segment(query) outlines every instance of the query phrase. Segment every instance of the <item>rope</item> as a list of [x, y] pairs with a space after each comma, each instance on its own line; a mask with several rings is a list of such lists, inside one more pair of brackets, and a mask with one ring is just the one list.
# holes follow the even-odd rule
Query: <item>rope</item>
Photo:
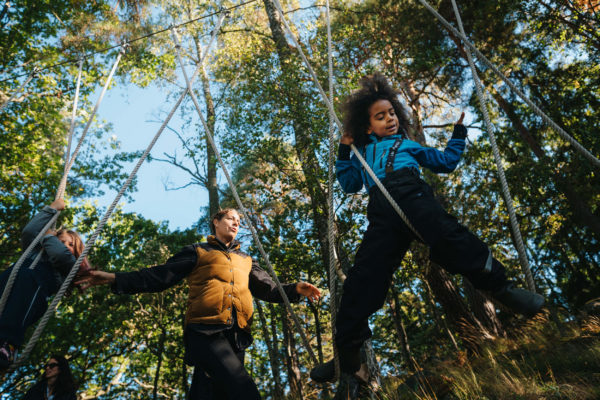
[[596, 167], [600, 167], [600, 160], [597, 158], [549, 117], [531, 100], [489, 61], [468, 39], [465, 35], [458, 31], [446, 20], [425, 0], [417, 0], [424, 6], [439, 20], [441, 24], [462, 40], [464, 44], [472, 50], [478, 58], [509, 86], [511, 90], [521, 98], [525, 103], [529, 105], [536, 114], [549, 126], [565, 140], [571, 144], [576, 150], [593, 163]]
[[[501, 184], [503, 194], [509, 214], [510, 224], [514, 237], [521, 265], [526, 278], [527, 286], [530, 291], [535, 292], [535, 285], [529, 264], [521, 233], [514, 208], [511, 194], [506, 179], [501, 157], [490, 120], [485, 99], [485, 94], [469, 49], [465, 49], [467, 58], [475, 84], [478, 100], [479, 98], [480, 108], [483, 114], [485, 125], [490, 137], [490, 141]], [[463, 37], [466, 37], [460, 14], [455, 0], [451, 0], [460, 31]]]
[[75, 97], [73, 103], [73, 107], [72, 111], [71, 122], [69, 131], [67, 147], [65, 153], [64, 160], [65, 158], [65, 171], [67, 170], [67, 166], [71, 151], [72, 138], [75, 126], [76, 120], [76, 115], [78, 103], [80, 88], [81, 79], [83, 64], [83, 59], [80, 59], [79, 64], [79, 68], [77, 80], [76, 85]]
[[[332, 103], [323, 89], [314, 70], [302, 50], [300, 45], [288, 24], [284, 16], [283, 10], [278, 0], [273, 0], [275, 6], [280, 15], [280, 16], [288, 34], [291, 38], [300, 55], [311, 75], [313, 81], [317, 87], [324, 103], [327, 107], [330, 113], [334, 118], [340, 132], [343, 130], [342, 125], [334, 110]], [[422, 242], [423, 240], [420, 234], [410, 222], [408, 218], [401, 208], [398, 205], [364, 159], [354, 144], [352, 144], [351, 148], [354, 154], [386, 198], [403, 221]]]
[[231, 189], [236, 202], [244, 217], [248, 222], [253, 238], [278, 289], [301, 337], [304, 345], [315, 365], [318, 363], [317, 359], [309, 343], [305, 333], [296, 314], [295, 314], [287, 297], [263, 247], [257, 234], [256, 230], [249, 217], [249, 213], [242, 203], [236, 188], [231, 178], [227, 168], [223, 161], [207, 123], [204, 118], [199, 104], [187, 75], [181, 55], [179, 41], [174, 28], [172, 35], [179, 63], [186, 81], [187, 88], [205, 131], [207, 137]]
[[[32, 351], [36, 343], [49, 320], [54, 313], [62, 297], [70, 285], [76, 274], [81, 264], [91, 249], [94, 245], [97, 238], [116, 207], [123, 194], [126, 190], [135, 176], [156, 142], [164, 130], [185, 97], [188, 89], [185, 89], [163, 123], [142, 155], [110, 206], [102, 218], [97, 227], [86, 243], [84, 249], [64, 281], [35, 330], [27, 345], [23, 351], [21, 357], [10, 367], [13, 369], [22, 364]], [[195, 78], [199, 71], [199, 69], [192, 75], [192, 80]]]
[[[35, 68], [34, 68], [33, 72], [30, 73], [28, 77], [10, 97], [1, 105], [0, 106], [0, 112], [10, 103], [16, 98], [16, 97], [23, 89], [36, 75], [39, 69]], [[21, 76], [14, 77], [17, 78], [22, 76], [24, 75], [19, 75]]]
[[[340, 364], [338, 350], [335, 344], [336, 326], [337, 315], [336, 284], [335, 274], [336, 272], [335, 236], [334, 227], [334, 204], [333, 193], [334, 189], [333, 184], [335, 178], [334, 171], [334, 164], [335, 140], [334, 133], [335, 129], [334, 118], [330, 111], [329, 116], [329, 143], [328, 166], [328, 233], [329, 255], [329, 275], [331, 323], [335, 373], [336, 381], [340, 376]], [[332, 53], [332, 44], [330, 20], [330, 11], [329, 0], [326, 0], [327, 43], [328, 51], [328, 70], [329, 98], [333, 100], [334, 94], [333, 68]]]
[[[87, 53], [80, 58], [83, 59], [87, 59], [94, 56], [114, 49], [122, 46], [123, 45], [129, 45], [138, 41], [169, 31], [172, 27], [168, 27], [130, 40], [125, 41], [121, 44], [108, 47], [95, 51]], [[259, 0], [249, 0], [227, 8], [223, 8], [218, 11], [205, 14], [196, 18], [184, 22], [173, 26], [176, 28], [182, 27], [189, 24], [197, 22], [204, 19], [209, 18], [222, 12], [226, 12], [249, 5]], [[43, 68], [39, 68], [37, 71], [43, 71], [68, 64], [78, 60], [78, 58], [72, 58], [61, 62], [53, 64]], [[0, 80], [0, 84], [8, 80], [25, 76], [28, 74], [20, 74]]]
[[89, 129], [104, 97], [119, 63], [128, 46], [127, 45], [123, 45], [113, 64], [112, 68], [108, 76], [104, 86], [98, 99], [82, 133], [78, 143], [68, 163], [65, 167], [66, 172], [63, 176], [59, 184], [59, 189], [57, 194], [57, 198], [63, 197], [66, 185], [68, 174], [82, 145], [83, 141], [86, 136]]
[[[2, 314], [7, 302], [19, 270], [23, 263], [45, 235], [47, 231], [54, 226], [60, 214], [59, 210], [44, 227], [26, 249], [21, 256], [13, 266], [0, 300], [0, 315]], [[124, 50], [122, 49], [115, 61], [98, 100], [96, 104], [74, 152], [69, 161], [65, 166], [64, 172], [58, 187], [57, 193], [55, 199], [63, 198], [68, 175], [75, 159], [77, 156], [88, 130], [99, 107], [116, 69]], [[41, 257], [38, 255], [30, 265], [28, 269], [34, 269]], [[79, 82], [80, 74], [77, 81], [79, 86]], [[74, 122], [70, 123], [73, 127]]]

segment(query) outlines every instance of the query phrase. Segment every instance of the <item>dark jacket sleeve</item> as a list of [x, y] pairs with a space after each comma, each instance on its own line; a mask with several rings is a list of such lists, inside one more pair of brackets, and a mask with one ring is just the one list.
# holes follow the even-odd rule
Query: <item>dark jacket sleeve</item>
[[29, 246], [31, 243], [42, 229], [52, 218], [58, 211], [48, 206], [44, 206], [44, 208], [35, 215], [24, 228], [21, 235], [21, 242], [23, 249]]
[[[36, 247], [37, 251], [43, 250], [47, 258], [50, 262], [53, 268], [60, 272], [62, 276], [66, 276], [76, 261], [76, 258], [60, 240], [54, 235], [45, 235]], [[21, 238], [23, 249], [29, 246], [38, 234], [58, 211], [48, 206], [45, 206], [41, 211], [36, 214], [23, 230]]]
[[361, 166], [359, 160], [355, 156], [350, 153], [351, 149], [350, 145], [340, 144], [338, 150], [338, 159], [336, 162], [336, 174], [339, 184], [346, 193], [357, 193], [363, 188], [363, 182], [361, 174]]
[[63, 276], [67, 275], [77, 260], [71, 251], [54, 235], [46, 235], [41, 242], [43, 249], [54, 269], [58, 270]]
[[[267, 272], [260, 268], [257, 261], [253, 259], [252, 266], [249, 278], [249, 287], [253, 296], [261, 300], [276, 303], [282, 303], [284, 302], [277, 287], [275, 282]], [[296, 283], [291, 284], [282, 284], [283, 289], [290, 302], [299, 302], [302, 298], [302, 296], [296, 292]]]
[[467, 129], [462, 125], [455, 125], [453, 134], [444, 151], [441, 151], [433, 148], [418, 146], [411, 148], [411, 153], [420, 165], [427, 168], [436, 173], [448, 173], [455, 170], [465, 149], [465, 140], [467, 133]]
[[196, 265], [197, 259], [197, 254], [194, 246], [190, 245], [183, 248], [180, 252], [169, 258], [165, 264], [130, 272], [115, 273], [115, 281], [112, 287], [113, 292], [120, 294], [130, 294], [150, 292], [159, 292], [176, 285], [186, 277], [193, 269]]

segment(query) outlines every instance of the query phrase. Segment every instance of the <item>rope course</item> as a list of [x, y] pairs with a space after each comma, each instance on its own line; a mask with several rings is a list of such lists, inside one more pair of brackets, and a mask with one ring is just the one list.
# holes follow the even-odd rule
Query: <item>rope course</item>
[[[535, 285], [531, 271], [523, 240], [517, 219], [510, 191], [502, 164], [502, 159], [496, 141], [493, 127], [489, 117], [484, 91], [471, 55], [470, 49], [465, 49], [468, 61], [475, 84], [477, 95], [484, 118], [485, 127], [490, 136], [490, 140], [499, 178], [501, 183], [502, 191], [509, 214], [510, 224], [517, 249], [522, 269], [526, 278], [526, 282], [529, 290], [535, 293]], [[466, 37], [460, 14], [455, 0], [451, 0], [454, 11], [462, 36]]]
[[187, 85], [188, 91], [192, 100], [205, 131], [207, 137], [228, 183], [240, 211], [245, 219], [248, 223], [251, 233], [258, 249], [264, 261], [291, 316], [297, 329], [301, 336], [304, 346], [308, 352], [310, 357], [314, 364], [319, 363], [310, 345], [299, 319], [295, 313], [287, 296], [270, 262], [267, 254], [263, 247], [247, 210], [243, 204], [226, 166], [222, 159], [218, 148], [215, 142], [211, 131], [204, 117], [196, 96], [187, 75], [181, 55], [179, 39], [174, 29], [173, 31], [173, 39], [179, 63]]
[[[113, 212], [122, 196], [127, 189], [150, 152], [185, 97], [188, 91], [187, 87], [183, 92], [163, 123], [138, 161], [113, 201], [98, 224], [95, 230], [87, 241], [82, 252], [66, 277], [40, 321], [19, 358], [11, 365], [11, 369], [18, 367], [26, 360], [36, 344], [49, 320], [57, 309], [58, 305], [74, 278], [86, 256], [94, 245], [96, 240]], [[213, 31], [213, 34], [207, 47], [211, 46], [218, 32], [218, 28]], [[202, 68], [198, 67], [192, 76], [190, 82], [194, 80]], [[205, 54], [204, 53], [201, 63], [203, 62]], [[118, 59], [123, 51], [122, 49]], [[113, 68], [113, 72], [117, 68]]]
[[595, 167], [600, 167], [600, 160], [596, 157], [548, 116], [531, 100], [510, 80], [490, 61], [472, 44], [466, 36], [457, 30], [446, 20], [425, 0], [417, 0], [424, 6], [438, 19], [440, 23], [455, 35], [462, 40], [465, 45], [470, 48], [480, 61], [493, 71], [495, 75], [505, 82], [510, 89], [516, 94], [549, 126], [586, 158], [592, 162]]

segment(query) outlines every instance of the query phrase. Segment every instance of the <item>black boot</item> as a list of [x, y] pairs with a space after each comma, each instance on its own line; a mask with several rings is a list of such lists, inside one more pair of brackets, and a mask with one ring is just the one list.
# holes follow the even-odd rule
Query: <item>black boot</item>
[[509, 283], [492, 293], [492, 297], [516, 313], [523, 315], [530, 318], [537, 314], [541, 309], [545, 302], [544, 298], [540, 295], [521, 288], [516, 288], [512, 282]]
[[[352, 375], [359, 370], [361, 365], [360, 360], [360, 348], [339, 348], [340, 371]], [[311, 379], [318, 383], [333, 382], [335, 379], [335, 364], [334, 360], [330, 360], [330, 361], [320, 364], [313, 368], [310, 373]]]

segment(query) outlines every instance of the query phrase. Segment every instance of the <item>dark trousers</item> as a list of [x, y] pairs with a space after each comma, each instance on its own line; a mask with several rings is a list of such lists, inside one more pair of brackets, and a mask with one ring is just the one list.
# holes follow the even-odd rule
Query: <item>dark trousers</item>
[[[369, 224], [357, 253], [354, 266], [350, 269], [344, 285], [336, 327], [336, 344], [343, 350], [356, 351], [371, 334], [368, 324], [368, 318], [383, 306], [394, 272], [399, 266], [412, 241], [417, 238], [400, 217], [377, 187], [372, 187], [369, 193], [369, 201], [367, 213]], [[477, 289], [494, 290], [507, 283], [503, 265], [495, 259], [491, 259], [491, 272], [484, 271], [490, 253], [488, 247], [479, 239], [458, 222], [456, 218], [447, 213], [434, 197], [432, 189], [411, 170], [404, 169], [391, 174], [382, 181], [384, 185], [404, 212], [430, 249], [430, 259], [443, 267], [452, 274], [460, 273], [469, 279]]]
[[239, 350], [236, 344], [232, 329], [208, 335], [192, 331], [186, 331], [186, 357], [194, 366], [194, 372], [191, 387], [188, 396], [188, 400], [223, 400], [227, 399], [234, 400], [260, 400], [261, 396], [255, 383], [244, 368], [244, 350]]
[[[5, 340], [17, 347], [21, 346], [24, 340], [25, 330], [42, 316], [47, 308], [47, 298], [56, 292], [56, 286], [51, 267], [42, 262], [33, 270], [29, 269], [29, 262], [25, 262], [20, 268], [3, 312], [0, 318], [0, 341]], [[3, 292], [12, 270], [12, 266], [0, 274], [0, 293]]]

